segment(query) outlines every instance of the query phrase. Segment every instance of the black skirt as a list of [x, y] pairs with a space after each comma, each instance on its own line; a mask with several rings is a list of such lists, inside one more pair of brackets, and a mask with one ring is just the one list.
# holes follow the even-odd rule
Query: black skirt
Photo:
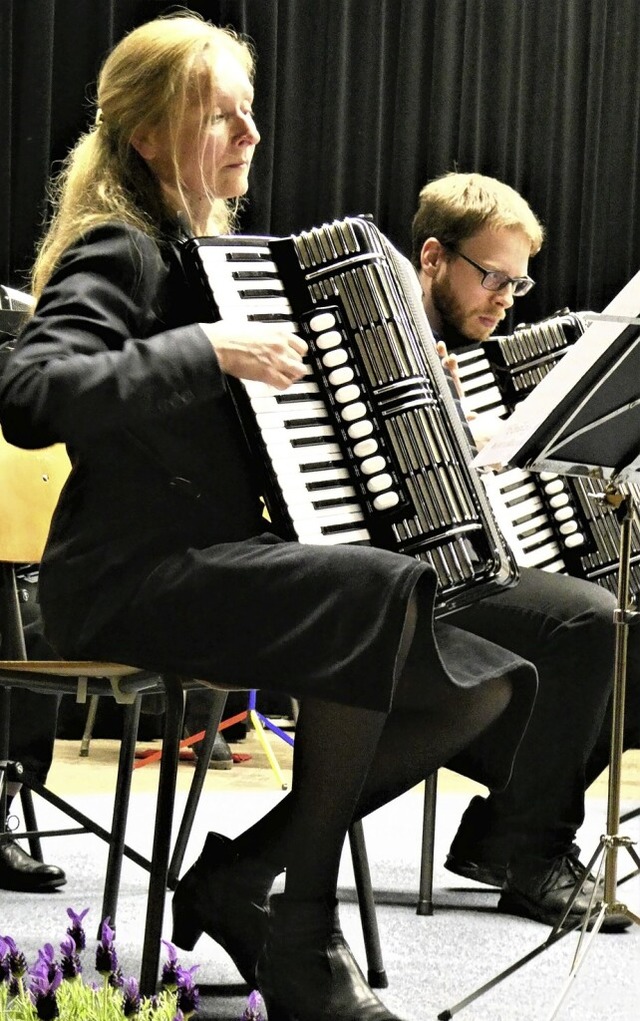
[[269, 689], [300, 699], [310, 696], [381, 711], [391, 708], [397, 676], [397, 661], [410, 598], [418, 585], [425, 683], [449, 683], [466, 687], [479, 685], [496, 676], [510, 676], [515, 693], [500, 730], [498, 763], [480, 777], [481, 768], [474, 763], [474, 775], [486, 782], [503, 784], [530, 712], [535, 686], [535, 668], [506, 649], [441, 621], [432, 622], [436, 580], [430, 566], [413, 558], [370, 547], [349, 545], [315, 546], [282, 540], [269, 532], [239, 542], [221, 543], [202, 549], [191, 549], [164, 558], [146, 573], [128, 606], [95, 634], [84, 638], [83, 647], [69, 650], [78, 655], [111, 659], [195, 678], [226, 688]]

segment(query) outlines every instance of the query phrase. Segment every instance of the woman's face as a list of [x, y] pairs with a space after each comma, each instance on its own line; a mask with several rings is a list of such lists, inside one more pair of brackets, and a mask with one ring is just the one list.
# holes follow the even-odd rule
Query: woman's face
[[[194, 89], [193, 100], [188, 104], [174, 142], [167, 126], [150, 129], [136, 147], [149, 164], [170, 201], [174, 204], [176, 196], [182, 194], [193, 214], [213, 198], [228, 199], [244, 195], [248, 186], [248, 175], [255, 148], [260, 138], [252, 116], [253, 88], [241, 63], [230, 53], [223, 51], [218, 55], [215, 71], [216, 87], [211, 94], [207, 81], [200, 94]], [[179, 182], [175, 181], [178, 164]]]

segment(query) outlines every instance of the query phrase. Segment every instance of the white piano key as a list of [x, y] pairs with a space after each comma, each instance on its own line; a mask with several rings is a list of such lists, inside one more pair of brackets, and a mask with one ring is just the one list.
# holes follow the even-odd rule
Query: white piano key
[[259, 428], [264, 430], [276, 428], [286, 428], [286, 423], [294, 423], [298, 420], [314, 419], [314, 423], [308, 421], [307, 425], [316, 424], [320, 425], [329, 421], [326, 408], [311, 410], [303, 405], [293, 404], [289, 406], [281, 406], [277, 409], [256, 414], [256, 418]]
[[[341, 449], [333, 434], [327, 434], [325, 442], [311, 442], [304, 444], [291, 445], [289, 441], [289, 430], [283, 431], [270, 430], [264, 434], [263, 441], [268, 452], [275, 458], [290, 458], [299, 463], [315, 460], [325, 460], [329, 457], [333, 457], [340, 454]], [[310, 439], [316, 439], [318, 435], [315, 431]]]
[[282, 401], [277, 396], [251, 397], [251, 405], [256, 415], [267, 414], [273, 412], [287, 415], [289, 411], [295, 409], [301, 412], [297, 417], [306, 417], [315, 412], [323, 412], [326, 416], [326, 406], [322, 398], [318, 396], [314, 398], [309, 394], [309, 399], [298, 402], [289, 401], [291, 402]]
[[293, 383], [284, 392], [271, 385], [263, 382], [251, 380], [241, 380], [250, 399], [254, 397], [277, 396], [287, 396], [301, 394], [316, 394], [320, 393], [320, 389], [317, 383], [311, 379], [306, 377]]
[[335, 468], [312, 471], [301, 473], [298, 467], [288, 462], [273, 466], [277, 469], [278, 478], [283, 482], [287, 479], [298, 480], [308, 488], [311, 484], [336, 481], [340, 480], [349, 479], [349, 473], [346, 467], [342, 467], [339, 463]]
[[328, 535], [309, 529], [309, 531], [303, 530], [298, 535], [299, 541], [309, 544], [326, 545], [331, 545], [351, 543], [371, 543], [371, 538], [370, 534], [366, 528], [356, 528], [337, 533], [332, 533]]
[[335, 438], [335, 432], [328, 419], [311, 425], [299, 425], [295, 423], [286, 428], [282, 425], [279, 429], [275, 427], [264, 431], [262, 438], [266, 444], [282, 444], [287, 446], [291, 445], [293, 449], [300, 444], [306, 448], [313, 448], [315, 440], [321, 437]]

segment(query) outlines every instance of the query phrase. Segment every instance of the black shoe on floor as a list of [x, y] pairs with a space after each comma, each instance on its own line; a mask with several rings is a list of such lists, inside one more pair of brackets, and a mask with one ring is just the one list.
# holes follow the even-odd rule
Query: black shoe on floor
[[502, 862], [475, 861], [468, 858], [459, 858], [450, 852], [447, 856], [444, 865], [447, 870], [460, 876], [471, 879], [483, 884], [500, 889], [506, 881], [507, 869], [506, 863]]
[[445, 862], [445, 869], [456, 874], [496, 888], [501, 888], [506, 880], [507, 864], [511, 849], [509, 840], [496, 836], [496, 824], [492, 816], [489, 802], [481, 796], [475, 796], [471, 800], [462, 817]]
[[[507, 878], [498, 905], [498, 911], [531, 919], [553, 927], [559, 922], [563, 915], [577, 883], [584, 874], [585, 868], [574, 853], [567, 853], [551, 860], [524, 857], [511, 863], [507, 870]], [[564, 927], [573, 927], [582, 923], [589, 907], [596, 880], [594, 876], [587, 875], [564, 923]], [[623, 914], [610, 913], [604, 916], [601, 928], [602, 932], [613, 932], [625, 930], [632, 922]], [[603, 887], [601, 879], [598, 883], [587, 928], [592, 929], [602, 902]]]
[[215, 738], [208, 767], [210, 769], [230, 769], [233, 764], [233, 758], [231, 750], [225, 738], [222, 733], [218, 731]]
[[16, 840], [10, 838], [0, 842], [0, 889], [27, 892], [49, 892], [65, 884], [67, 880], [64, 871], [56, 866], [38, 862], [27, 853]]

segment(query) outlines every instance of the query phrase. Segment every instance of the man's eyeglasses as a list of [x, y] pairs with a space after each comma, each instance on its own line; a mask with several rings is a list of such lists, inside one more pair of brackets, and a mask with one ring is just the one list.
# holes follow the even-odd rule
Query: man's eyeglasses
[[482, 275], [481, 285], [489, 291], [498, 292], [508, 286], [512, 286], [514, 296], [519, 297], [528, 293], [536, 282], [528, 276], [520, 277], [511, 277], [500, 271], [486, 269], [452, 246], [444, 245], [451, 251], [477, 269]]

